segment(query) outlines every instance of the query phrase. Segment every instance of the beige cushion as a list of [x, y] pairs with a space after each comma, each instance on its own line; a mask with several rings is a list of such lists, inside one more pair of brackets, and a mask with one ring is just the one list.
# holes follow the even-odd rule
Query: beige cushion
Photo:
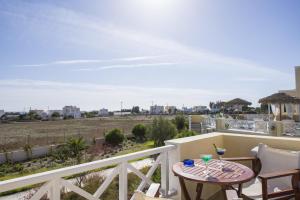
[[[293, 151], [271, 148], [264, 144], [259, 144], [257, 155], [261, 162], [262, 168], [260, 174], [268, 173], [300, 168], [300, 151]], [[256, 177], [256, 179], [249, 182], [245, 184], [243, 184], [243, 188], [242, 193], [249, 198], [258, 200], [262, 199], [262, 187], [260, 179]], [[283, 177], [285, 178], [280, 178], [268, 180], [268, 193], [276, 192], [292, 188], [291, 177]], [[255, 153], [254, 151], [251, 153]]]
[[[262, 200], [262, 186], [261, 182], [259, 178], [257, 178], [243, 185], [242, 193], [246, 196], [250, 198], [250, 199], [261, 200]], [[281, 186], [269, 185], [268, 188], [268, 193], [270, 193], [282, 191], [288, 188], [287, 186]]]
[[[269, 147], [268, 146], [263, 144], [259, 144], [258, 157], [260, 159], [262, 167], [260, 174], [275, 172], [294, 169], [298, 169], [300, 166], [300, 152], [298, 151], [293, 151], [278, 149], [273, 148]], [[275, 184], [274, 187], [277, 186], [290, 186], [291, 188], [291, 177], [286, 177], [282, 178], [274, 179], [268, 181], [269, 185]]]
[[147, 197], [144, 193], [140, 191], [136, 191], [135, 193], [135, 197], [134, 200], [170, 200], [172, 199], [161, 198], [151, 197]]

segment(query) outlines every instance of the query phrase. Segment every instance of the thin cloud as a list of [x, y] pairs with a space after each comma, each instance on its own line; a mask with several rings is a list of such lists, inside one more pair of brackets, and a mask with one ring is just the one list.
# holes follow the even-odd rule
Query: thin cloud
[[46, 63], [34, 64], [29, 64], [17, 65], [17, 67], [40, 67], [58, 65], [68, 65], [87, 64], [92, 64], [103, 63], [121, 61], [135, 61], [152, 60], [163, 57], [164, 56], [141, 56], [137, 57], [128, 57], [122, 58], [104, 59], [82, 59], [66, 60], [62, 60], [54, 61]]
[[73, 71], [98, 71], [103, 70], [120, 69], [136, 68], [151, 67], [155, 67], [172, 66], [177, 65], [180, 63], [164, 62], [162, 63], [146, 63], [132, 64], [114, 65], [100, 66], [102, 67], [86, 68], [88, 67], [84, 68], [76, 69]]
[[260, 82], [271, 81], [271, 80], [266, 78], [252, 77], [240, 77], [235, 79], [236, 81], [247, 82]]
[[[28, 21], [30, 20], [41, 25], [47, 23], [58, 26], [65, 27], [67, 26], [74, 30], [74, 34], [69, 34], [75, 38], [63, 37], [65, 40], [69, 40], [75, 43], [89, 45], [92, 47], [97, 47], [102, 42], [96, 39], [100, 39], [95, 36], [94, 40], [82, 40], [81, 36], [87, 33], [98, 35], [103, 35], [110, 38], [110, 41], [116, 41], [120, 44], [128, 42], [137, 44], [145, 49], [149, 48], [156, 51], [160, 50], [168, 54], [173, 56], [173, 59], [182, 58], [191, 62], [205, 69], [212, 68], [208, 65], [201, 65], [203, 62], [224, 67], [228, 71], [234, 72], [238, 68], [242, 68], [250, 72], [254, 71], [264, 75], [289, 78], [288, 74], [270, 67], [264, 66], [250, 60], [218, 54], [204, 49], [191, 47], [177, 41], [166, 38], [163, 38], [147, 34], [115, 25], [89, 15], [77, 12], [76, 11], [44, 4], [35, 4], [25, 3], [17, 8], [13, 8], [13, 11], [7, 10], [4, 13], [11, 13], [15, 16]], [[38, 67], [47, 65], [47, 63], [41, 64], [26, 65], [24, 66]], [[39, 12], [35, 13], [31, 13], [33, 5]], [[84, 62], [80, 62], [81, 65]]]

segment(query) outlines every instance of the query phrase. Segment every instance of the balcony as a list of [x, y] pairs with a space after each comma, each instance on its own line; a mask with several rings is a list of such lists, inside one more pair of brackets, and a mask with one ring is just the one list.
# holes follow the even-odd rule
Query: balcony
[[[252, 135], [218, 132], [206, 134], [185, 138], [177, 139], [166, 141], [166, 146], [149, 150], [134, 153], [122, 156], [115, 157], [60, 169], [0, 182], [0, 193], [31, 185], [43, 184], [30, 199], [35, 200], [39, 199], [46, 194], [51, 199], [57, 200], [61, 199], [60, 192], [64, 188], [74, 192], [89, 200], [98, 200], [114, 178], [118, 176], [119, 185], [118, 189], [119, 199], [125, 200], [129, 198], [134, 199], [134, 197], [128, 197], [128, 173], [135, 173], [141, 180], [141, 184], [135, 189], [142, 190], [152, 183], [151, 178], [156, 168], [160, 167], [161, 171], [161, 186], [160, 191], [163, 196], [167, 196], [173, 199], [181, 199], [182, 195], [178, 180], [173, 174], [171, 168], [173, 164], [187, 158], [198, 158], [201, 153], [209, 153], [216, 156], [213, 148], [213, 144], [227, 148], [226, 157], [243, 156], [250, 156], [250, 150], [261, 142], [277, 148], [296, 150], [300, 150], [300, 138], [284, 137], [278, 137], [262, 135]], [[93, 195], [74, 185], [64, 178], [72, 175], [114, 165], [109, 175]], [[158, 155], [146, 175], [142, 173], [130, 163], [130, 161], [146, 157], [153, 155]], [[203, 191], [203, 199], [221, 199], [218, 186], [205, 185]], [[196, 194], [196, 185], [191, 182], [187, 182], [187, 189], [193, 198]]]

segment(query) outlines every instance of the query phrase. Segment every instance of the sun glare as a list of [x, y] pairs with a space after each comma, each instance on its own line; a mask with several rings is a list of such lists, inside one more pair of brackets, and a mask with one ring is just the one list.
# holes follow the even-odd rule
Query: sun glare
[[165, 8], [171, 5], [173, 0], [139, 0], [139, 2], [143, 3], [146, 7], [159, 8]]
[[177, 0], [133, 0], [133, 4], [139, 8], [145, 11], [164, 11], [169, 10], [174, 4]]

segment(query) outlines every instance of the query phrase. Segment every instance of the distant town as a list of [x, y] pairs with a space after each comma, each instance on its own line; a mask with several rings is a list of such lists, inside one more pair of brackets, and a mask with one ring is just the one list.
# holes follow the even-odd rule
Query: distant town
[[44, 110], [34, 109], [30, 108], [28, 112], [5, 112], [5, 110], [0, 110], [0, 121], [19, 121], [42, 120], [74, 119], [86, 118], [101, 117], [117, 116], [140, 115], [169, 115], [184, 114], [188, 115], [193, 114], [216, 114], [222, 112], [222, 113], [237, 114], [245, 113], [250, 114], [262, 113], [266, 112], [267, 108], [261, 107], [249, 107], [252, 103], [242, 99], [237, 98], [230, 101], [224, 102], [225, 101], [210, 102], [208, 107], [200, 105], [198, 106], [177, 108], [176, 106], [172, 106], [154, 105], [150, 106], [149, 110], [142, 109], [138, 106], [134, 106], [129, 109], [121, 109], [117, 111], [111, 111], [105, 108], [99, 110], [91, 111], [81, 111], [80, 107], [69, 105], [57, 110]]

